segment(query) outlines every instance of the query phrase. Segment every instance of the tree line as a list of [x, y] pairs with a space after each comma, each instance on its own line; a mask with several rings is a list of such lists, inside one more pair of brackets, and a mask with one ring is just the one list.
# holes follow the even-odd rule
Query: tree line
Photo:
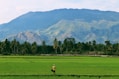
[[13, 41], [9, 41], [7, 38], [5, 41], [0, 42], [0, 54], [3, 55], [34, 55], [49, 54], [78, 54], [93, 55], [119, 55], [119, 43], [112, 43], [108, 40], [104, 42], [106, 43], [103, 44], [99, 43], [98, 44], [95, 40], [87, 42], [77, 42], [76, 43], [75, 38], [67, 38], [63, 41], [60, 41], [56, 38], [55, 38], [52, 45], [46, 45], [46, 42], [44, 41], [43, 40], [41, 45], [39, 45], [35, 42], [31, 44], [31, 43], [28, 42], [20, 43], [14, 39]]

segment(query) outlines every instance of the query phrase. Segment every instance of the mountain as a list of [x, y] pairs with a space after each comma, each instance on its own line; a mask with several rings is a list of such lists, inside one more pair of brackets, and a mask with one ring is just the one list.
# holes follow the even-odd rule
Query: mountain
[[119, 14], [118, 12], [108, 11], [91, 10], [87, 9], [56, 9], [56, 10], [41, 12], [30, 12], [20, 16], [5, 24], [1, 24], [0, 27], [0, 40], [2, 40], [8, 38], [9, 40], [16, 39], [20, 41], [26, 41], [31, 42], [31, 43], [35, 41], [39, 44], [41, 44], [41, 41], [44, 40], [50, 44], [51, 44], [54, 39], [54, 38], [58, 38], [58, 39], [63, 41], [66, 37], [73, 37], [77, 40], [75, 41], [88, 41], [95, 40], [99, 42], [103, 42], [108, 39], [112, 40], [110, 41], [116, 41], [116, 43], [119, 39], [119, 37], [117, 37], [119, 34]]
[[41, 35], [38, 35], [35, 33], [28, 31], [24, 32], [22, 32], [12, 36], [11, 36], [7, 38], [11, 41], [15, 39], [20, 42], [23, 43], [24, 41], [31, 42], [29, 43], [37, 42], [37, 44], [42, 44], [42, 40], [43, 42], [42, 37], [39, 36]]
[[[62, 41], [66, 38], [68, 37], [72, 37], [76, 39], [76, 41], [80, 41], [83, 42], [95, 40], [99, 42], [104, 42], [104, 40], [108, 40], [110, 36], [109, 35], [113, 35], [111, 37], [114, 37], [114, 38], [111, 39], [111, 40], [115, 41], [114, 40], [115, 39], [118, 37], [116, 36], [115, 37], [114, 36], [115, 35], [119, 35], [119, 29], [118, 25], [115, 25], [119, 23], [119, 22], [107, 21], [103, 20], [99, 21], [86, 22], [78, 20], [69, 21], [67, 20], [62, 20], [60, 21], [56, 24], [55, 24], [44, 31], [43, 30], [43, 35], [44, 33], [47, 37], [48, 35], [50, 40], [54, 40], [54, 37], [57, 38]], [[115, 40], [116, 42], [117, 40]]]

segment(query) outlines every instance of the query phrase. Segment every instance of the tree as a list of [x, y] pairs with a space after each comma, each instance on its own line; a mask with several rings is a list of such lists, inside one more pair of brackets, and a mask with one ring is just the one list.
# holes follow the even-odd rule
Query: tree
[[43, 54], [46, 54], [47, 53], [47, 49], [46, 42], [44, 41], [42, 41], [42, 50]]
[[105, 52], [106, 50], [105, 54], [112, 55], [112, 43], [111, 45], [110, 41], [106, 40], [108, 41], [105, 41], [106, 45], [105, 48]]
[[75, 39], [73, 38], [66, 38], [64, 41], [63, 49], [64, 48], [68, 53], [69, 51], [72, 52], [75, 47]]
[[79, 52], [80, 55], [83, 51], [83, 47], [81, 42], [78, 42], [76, 45], [76, 49], [78, 53]]
[[11, 51], [10, 50], [10, 40], [9, 42], [7, 38], [2, 44], [1, 47], [2, 47], [1, 50], [2, 54], [7, 55], [9, 55]]
[[97, 53], [97, 45], [95, 40], [93, 40], [92, 43], [93, 47], [92, 45], [93, 50], [95, 53], [96, 55]]
[[1, 53], [2, 48], [2, 42], [0, 42], [0, 55], [2, 52]]
[[63, 51], [63, 46], [61, 41], [58, 41], [59, 48], [61, 55]]
[[53, 47], [55, 50], [56, 55], [57, 53], [58, 45], [58, 41], [55, 37]]
[[105, 45], [103, 44], [96, 44], [97, 50], [98, 52], [99, 50], [98, 54], [103, 55], [105, 54]]
[[35, 41], [31, 46], [31, 51], [33, 55], [37, 54], [38, 53], [38, 49], [37, 44]]
[[119, 43], [114, 43], [116, 44], [113, 44], [112, 48], [113, 50], [112, 51], [114, 52], [113, 55], [119, 55]]
[[21, 46], [21, 54], [23, 55], [27, 54], [31, 54], [31, 44], [25, 41]]
[[12, 55], [13, 54], [18, 54], [19, 53], [19, 49], [20, 45], [18, 41], [17, 42], [15, 38], [11, 43], [10, 46]]

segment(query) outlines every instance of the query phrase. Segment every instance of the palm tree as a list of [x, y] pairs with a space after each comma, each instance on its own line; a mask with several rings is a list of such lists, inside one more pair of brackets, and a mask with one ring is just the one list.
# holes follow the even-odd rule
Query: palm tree
[[54, 42], [53, 48], [55, 49], [55, 53], [57, 54], [58, 44], [58, 42], [56, 38], [55, 37]]
[[35, 41], [31, 46], [32, 55], [33, 53], [34, 55], [37, 54], [38, 50], [37, 43]]
[[46, 42], [44, 41], [42, 41], [42, 50], [43, 54], [46, 54], [47, 53], [47, 49]]

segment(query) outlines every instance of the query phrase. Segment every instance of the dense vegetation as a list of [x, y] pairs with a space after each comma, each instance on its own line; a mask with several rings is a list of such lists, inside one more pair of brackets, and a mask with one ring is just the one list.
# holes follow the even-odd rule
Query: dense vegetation
[[43, 40], [42, 45], [37, 45], [37, 43], [35, 42], [31, 44], [27, 42], [22, 43], [22, 44], [15, 40], [11, 41], [9, 41], [6, 39], [5, 41], [1, 42], [0, 43], [0, 54], [3, 55], [33, 55], [48, 54], [79, 54], [94, 55], [119, 55], [119, 43], [115, 43], [113, 44], [109, 41], [105, 41], [105, 44], [97, 44], [95, 40], [94, 41], [90, 41], [85, 43], [84, 42], [80, 42], [76, 43], [74, 38], [66, 38], [63, 42], [59, 41], [55, 38], [53, 42], [53, 45], [46, 45], [46, 42], [44, 41]]

